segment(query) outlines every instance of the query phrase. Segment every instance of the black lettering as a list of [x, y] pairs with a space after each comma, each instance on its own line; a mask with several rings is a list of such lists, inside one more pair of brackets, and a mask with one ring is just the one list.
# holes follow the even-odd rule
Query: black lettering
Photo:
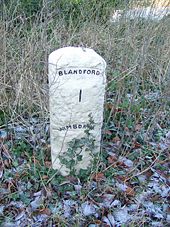
[[69, 70], [68, 74], [72, 74], [72, 70]]
[[73, 74], [77, 74], [77, 70], [75, 70], [74, 69]]
[[92, 74], [96, 75], [95, 74], [95, 70], [92, 70]]
[[91, 126], [88, 124], [72, 124], [74, 125], [69, 125], [62, 127], [61, 127], [57, 130], [61, 131], [65, 131], [69, 129], [85, 129]]
[[82, 96], [82, 90], [80, 90], [79, 95], [79, 102], [81, 102]]
[[59, 127], [59, 131], [62, 131], [67, 129], [65, 127], [61, 127], [60, 129]]
[[67, 75], [72, 74], [79, 74], [77, 73], [82, 74], [89, 74], [87, 75], [91, 74], [96, 75], [100, 75], [101, 73], [99, 70], [95, 71], [97, 70], [92, 70], [88, 69], [87, 71], [87, 69], [81, 70], [83, 69], [75, 70], [70, 69], [69, 71], [66, 70], [62, 71], [58, 71], [59, 76]]
[[60, 77], [61, 76], [63, 75], [63, 72], [61, 71], [58, 72]]
[[77, 125], [75, 123], [73, 126], [73, 129], [77, 129]]

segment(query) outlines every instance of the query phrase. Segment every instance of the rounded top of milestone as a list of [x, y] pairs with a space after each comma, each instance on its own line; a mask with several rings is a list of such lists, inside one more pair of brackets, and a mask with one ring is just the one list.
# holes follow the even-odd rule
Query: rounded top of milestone
[[56, 69], [59, 70], [65, 68], [86, 68], [91, 69], [89, 68], [94, 68], [98, 69], [102, 71], [105, 70], [106, 66], [106, 63], [104, 59], [92, 49], [88, 48], [76, 47], [63, 47], [65, 48], [61, 48], [54, 51], [49, 55], [49, 64], [56, 65]]

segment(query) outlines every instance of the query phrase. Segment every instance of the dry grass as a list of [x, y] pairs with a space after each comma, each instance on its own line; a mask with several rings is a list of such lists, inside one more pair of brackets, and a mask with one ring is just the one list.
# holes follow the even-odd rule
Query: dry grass
[[[25, 114], [36, 114], [44, 116], [48, 114], [48, 89], [47, 60], [49, 53], [58, 48], [71, 45], [74, 46], [83, 46], [93, 48], [104, 57], [108, 65], [107, 70], [108, 81], [114, 79], [117, 86], [114, 92], [114, 96], [117, 103], [129, 92], [135, 94], [149, 93], [151, 91], [160, 91], [161, 97], [166, 96], [168, 83], [169, 69], [169, 18], [156, 23], [152, 22], [139, 23], [135, 21], [117, 24], [110, 24], [108, 19], [108, 23], [103, 24], [98, 22], [91, 21], [87, 18], [83, 23], [77, 19], [76, 26], [71, 19], [69, 25], [66, 25], [65, 21], [54, 16], [54, 12], [48, 13], [45, 8], [39, 15], [37, 15], [35, 21], [28, 24], [27, 18], [21, 16], [20, 14], [16, 19], [5, 10], [0, 25], [2, 42], [0, 42], [1, 58], [0, 97], [0, 109], [7, 111], [10, 115]], [[115, 71], [118, 75], [114, 78]]]

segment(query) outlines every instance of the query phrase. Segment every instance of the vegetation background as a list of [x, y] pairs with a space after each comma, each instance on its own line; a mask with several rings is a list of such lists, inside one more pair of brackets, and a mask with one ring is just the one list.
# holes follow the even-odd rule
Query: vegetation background
[[[110, 18], [115, 9], [126, 9], [150, 5], [150, 1], [107, 0], [103, 1], [93, 0], [36, 0], [2, 0], [0, 6], [0, 99], [0, 109], [1, 149], [0, 174], [2, 182], [0, 189], [0, 200], [4, 207], [4, 213], [0, 215], [3, 224], [6, 215], [8, 220], [14, 220], [17, 215], [10, 212], [16, 205], [11, 205], [11, 201], [15, 202], [22, 201], [27, 208], [33, 200], [33, 193], [44, 188], [47, 196], [35, 210], [41, 214], [50, 210], [52, 205], [67, 195], [62, 192], [74, 192], [73, 187], [74, 180], [68, 187], [63, 189], [63, 180], [50, 167], [49, 131], [45, 129], [49, 122], [48, 93], [48, 74], [47, 63], [48, 55], [55, 49], [67, 46], [79, 46], [92, 48], [107, 61], [107, 77], [108, 83], [106, 95], [101, 159], [97, 163], [94, 169], [89, 173], [88, 178], [84, 175], [79, 178], [80, 182], [85, 185], [81, 196], [73, 193], [77, 200], [86, 201], [90, 192], [88, 185], [93, 181], [97, 182], [100, 192], [110, 187], [115, 195], [120, 196], [120, 200], [125, 202], [127, 197], [131, 201], [134, 196], [144, 190], [147, 185], [138, 185], [137, 190], [133, 185], [137, 175], [144, 173], [152, 172], [151, 167], [159, 168], [167, 174], [168, 145], [165, 144], [170, 127], [170, 66], [169, 62], [170, 50], [170, 22], [168, 16], [159, 21], [153, 21], [140, 19], [130, 20], [122, 20], [118, 23], [111, 23]], [[116, 154], [116, 161], [119, 155], [128, 158], [134, 162], [134, 168], [127, 173], [119, 162], [115, 162], [110, 154], [110, 150]], [[122, 182], [127, 183], [130, 191], [123, 194], [113, 187], [111, 182], [112, 178], [117, 179]], [[64, 224], [60, 226], [67, 226], [67, 220], [60, 216], [50, 214], [49, 219]], [[27, 135], [23, 138], [17, 138], [15, 127], [27, 128]], [[77, 216], [77, 221], [72, 220], [73, 226], [80, 226], [81, 221], [86, 224], [86, 219]], [[142, 219], [140, 224], [149, 224], [153, 217], [145, 215]], [[25, 185], [24, 194], [19, 193], [19, 187]], [[57, 186], [57, 195], [50, 197], [47, 192], [52, 191], [53, 196]], [[2, 133], [7, 130], [7, 136], [2, 138]], [[160, 221], [165, 224], [163, 217]], [[94, 194], [93, 200], [97, 199]], [[135, 220], [130, 224], [135, 224]], [[36, 119], [34, 123], [32, 119]], [[110, 167], [114, 164], [114, 168]]]

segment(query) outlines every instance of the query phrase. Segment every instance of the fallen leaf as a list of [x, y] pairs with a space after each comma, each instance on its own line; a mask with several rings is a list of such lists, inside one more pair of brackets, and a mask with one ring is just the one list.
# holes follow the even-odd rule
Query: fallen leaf
[[31, 205], [32, 211], [36, 211], [43, 203], [43, 197], [39, 196], [35, 198], [30, 204]]
[[113, 192], [113, 188], [109, 186], [106, 186], [105, 191], [105, 193], [110, 194], [114, 193]]
[[83, 216], [88, 216], [92, 215], [96, 213], [96, 210], [94, 205], [89, 203], [90, 202], [84, 202], [81, 206], [83, 214], [85, 215]]
[[115, 137], [111, 140], [115, 143], [120, 142], [120, 138], [117, 136]]
[[20, 179], [21, 175], [17, 172], [15, 175], [15, 179], [18, 179], [16, 180]]
[[125, 127], [124, 130], [128, 132], [129, 132], [129, 128], [127, 127]]
[[6, 145], [2, 144], [1, 143], [1, 147], [3, 156], [5, 156], [5, 158], [12, 159], [12, 158], [8, 149], [7, 145], [5, 144]]
[[161, 197], [158, 193], [157, 195], [152, 195], [150, 199], [150, 201], [154, 202], [161, 201]]
[[111, 103], [106, 103], [106, 109], [111, 110], [115, 109], [114, 105]]
[[117, 164], [117, 166], [124, 168], [128, 167], [127, 166], [123, 161], [118, 161]]
[[47, 180], [45, 179], [49, 179], [49, 176], [45, 175], [44, 176], [43, 174], [42, 179]]
[[106, 135], [112, 135], [112, 132], [109, 130], [107, 130], [103, 133]]
[[39, 210], [39, 214], [45, 214], [49, 216], [51, 215], [51, 210], [47, 208], [44, 208]]
[[116, 164], [114, 163], [118, 160], [117, 159], [116, 155], [112, 155], [108, 157], [108, 163], [111, 164]]
[[141, 147], [141, 144], [135, 141], [133, 144], [133, 149], [137, 149]]
[[11, 168], [12, 164], [12, 163], [11, 159], [8, 159], [4, 160], [4, 166], [7, 168]]
[[66, 178], [69, 182], [73, 184], [77, 184], [78, 183], [78, 179], [74, 176], [72, 176], [68, 175], [70, 176], [66, 176]]
[[101, 221], [99, 220], [95, 220], [94, 222], [96, 223], [94, 224], [101, 225]]
[[100, 172], [93, 175], [93, 180], [97, 181], [97, 182], [101, 181], [105, 179], [104, 173]]
[[36, 156], [33, 156], [32, 159], [34, 164], [39, 164], [40, 166], [40, 164], [39, 160], [34, 157]]
[[137, 124], [135, 127], [135, 131], [140, 131], [143, 125], [141, 124]]
[[127, 222], [130, 218], [130, 216], [128, 212], [128, 208], [126, 207], [122, 207], [122, 208], [114, 210], [113, 213], [115, 221], [120, 222], [118, 223], [123, 224], [118, 226], [122, 226], [124, 223], [128, 223]]
[[128, 186], [125, 191], [126, 195], [131, 196], [135, 196], [135, 192], [133, 188]]
[[49, 168], [53, 165], [52, 164], [50, 161], [45, 161], [45, 166]]
[[149, 170], [145, 171], [145, 175], [148, 179], [149, 178], [153, 175], [153, 171], [151, 169], [147, 169]]
[[117, 113], [124, 112], [124, 110], [120, 108], [115, 108], [114, 110], [115, 114], [117, 111]]
[[124, 175], [117, 175], [115, 178], [119, 181], [126, 182], [128, 178]]
[[124, 130], [126, 136], [131, 136], [131, 135], [130, 131], [128, 127], [125, 127]]

